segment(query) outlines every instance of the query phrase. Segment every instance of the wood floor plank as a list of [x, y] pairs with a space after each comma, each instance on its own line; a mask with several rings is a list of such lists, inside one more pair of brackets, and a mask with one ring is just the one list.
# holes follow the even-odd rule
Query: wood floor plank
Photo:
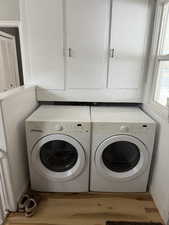
[[119, 221], [158, 222], [162, 222], [162, 221], [158, 212], [150, 195], [148, 194], [98, 194], [100, 193], [92, 194], [53, 194], [44, 193], [40, 194], [41, 200], [37, 212], [34, 216], [30, 218], [26, 218], [23, 214], [15, 213], [10, 215], [7, 220], [8, 224], [7, 225], [48, 225], [104, 225], [107, 220]]

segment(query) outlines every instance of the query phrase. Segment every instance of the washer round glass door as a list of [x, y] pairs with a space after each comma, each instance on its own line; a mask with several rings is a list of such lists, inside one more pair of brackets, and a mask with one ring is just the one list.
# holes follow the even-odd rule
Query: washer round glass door
[[59, 181], [67, 181], [72, 179], [79, 175], [83, 169], [84, 168], [86, 159], [85, 158], [85, 153], [83, 148], [79, 142], [73, 138], [69, 136], [60, 134], [52, 134], [40, 139], [33, 149], [32, 154], [32, 164], [33, 166], [37, 171], [39, 173], [46, 178]]
[[133, 179], [138, 176], [144, 172], [148, 164], [148, 161], [149, 155], [145, 145], [139, 140], [138, 139], [131, 136], [123, 135], [117, 135], [119, 136], [114, 136], [109, 138], [100, 144], [97, 150], [96, 149], [95, 160], [95, 164], [97, 169], [99, 173], [106, 177], [110, 179], [116, 179], [120, 181], [124, 181]]

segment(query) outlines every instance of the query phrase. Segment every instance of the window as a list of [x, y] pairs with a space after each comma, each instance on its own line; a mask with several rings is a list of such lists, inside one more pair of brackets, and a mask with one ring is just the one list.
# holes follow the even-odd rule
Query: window
[[164, 106], [167, 106], [167, 100], [169, 96], [169, 1], [168, 3], [164, 3], [163, 10], [162, 20], [160, 33], [158, 50], [157, 61], [156, 65], [157, 79], [155, 92], [154, 101]]

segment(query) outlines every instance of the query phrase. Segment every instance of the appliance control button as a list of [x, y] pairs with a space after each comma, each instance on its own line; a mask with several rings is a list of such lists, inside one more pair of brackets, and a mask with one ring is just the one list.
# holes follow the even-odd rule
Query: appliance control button
[[55, 128], [56, 131], [62, 131], [63, 129], [64, 128], [60, 125], [56, 125]]
[[129, 127], [125, 126], [121, 126], [120, 129], [120, 131], [125, 132], [129, 132]]

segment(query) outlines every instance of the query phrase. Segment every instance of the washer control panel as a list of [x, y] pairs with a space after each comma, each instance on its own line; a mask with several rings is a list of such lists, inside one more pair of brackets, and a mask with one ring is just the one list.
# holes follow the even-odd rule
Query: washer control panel
[[68, 122], [63, 123], [57, 122], [59, 123], [47, 122], [40, 122], [42, 123], [32, 124], [32, 129], [29, 130], [32, 132], [37, 133], [50, 132], [54, 132], [63, 133], [70, 132], [85, 133], [90, 131], [90, 123], [80, 123], [82, 122], [66, 123]]
[[149, 130], [149, 125], [147, 124], [120, 124], [118, 127], [119, 132], [124, 133], [136, 133], [145, 132]]

